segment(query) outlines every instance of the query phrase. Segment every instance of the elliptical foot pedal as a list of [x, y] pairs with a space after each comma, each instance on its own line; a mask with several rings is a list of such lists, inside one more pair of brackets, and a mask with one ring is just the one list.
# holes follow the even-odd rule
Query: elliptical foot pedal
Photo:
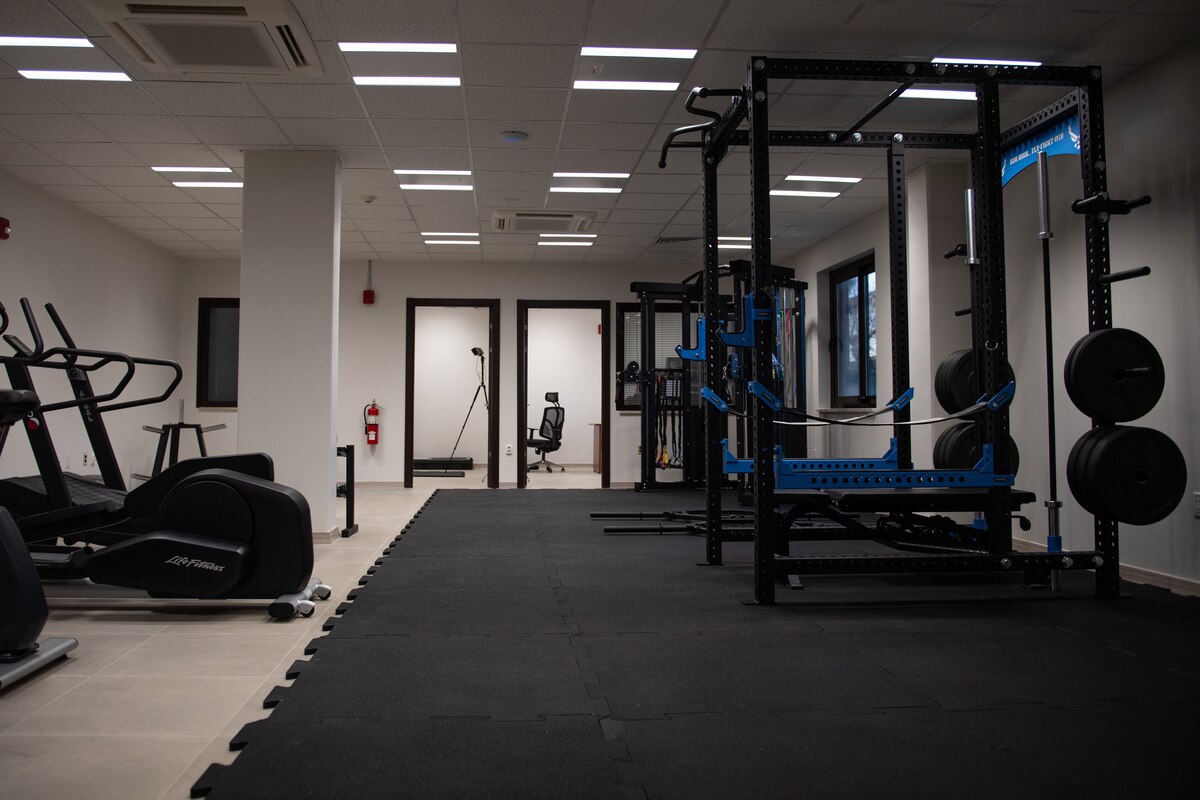
[[311, 578], [304, 591], [282, 595], [272, 602], [268, 608], [268, 613], [273, 619], [288, 620], [299, 614], [304, 617], [311, 617], [315, 612], [314, 598], [321, 600], [328, 598], [332, 591], [330, 587], [324, 584], [317, 578]]
[[69, 652], [77, 647], [78, 642], [75, 638], [50, 637], [39, 643], [35, 650], [12, 662], [0, 662], [0, 690], [5, 688], [65, 656]]

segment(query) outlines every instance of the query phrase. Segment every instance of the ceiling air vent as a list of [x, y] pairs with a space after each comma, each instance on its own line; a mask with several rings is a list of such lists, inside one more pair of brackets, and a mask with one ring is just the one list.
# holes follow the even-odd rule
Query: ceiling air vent
[[287, 0], [247, 0], [241, 3], [219, 4], [199, 4], [185, 0], [162, 0], [156, 3], [131, 3], [120, 0], [82, 0], [93, 14], [137, 61], [149, 70], [166, 73], [218, 73], [248, 75], [319, 75], [322, 71], [315, 47], [299, 15]]
[[592, 212], [576, 212], [566, 211], [560, 212], [536, 211], [498, 210], [493, 213], [492, 226], [495, 231], [521, 233], [573, 233], [586, 232], [590, 227], [596, 215]]
[[654, 245], [667, 245], [700, 241], [703, 237], [659, 237], [654, 243]]

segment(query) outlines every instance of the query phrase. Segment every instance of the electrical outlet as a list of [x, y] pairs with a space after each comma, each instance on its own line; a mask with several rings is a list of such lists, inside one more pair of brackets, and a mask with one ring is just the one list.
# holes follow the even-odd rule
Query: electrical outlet
[[505, 444], [505, 454], [509, 456], [513, 455], [513, 446], [510, 444]]
[[1200, 492], [1193, 492], [1193, 516], [1200, 519]]
[[64, 471], [71, 470], [71, 457], [69, 453], [65, 453], [62, 458], [62, 467]]
[[86, 451], [81, 454], [81, 465], [84, 467], [88, 467], [91, 463], [90, 454]]

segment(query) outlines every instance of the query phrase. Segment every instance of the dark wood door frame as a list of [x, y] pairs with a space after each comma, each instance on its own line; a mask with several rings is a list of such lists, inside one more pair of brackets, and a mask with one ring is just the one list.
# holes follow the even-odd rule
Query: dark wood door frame
[[413, 488], [415, 348], [416, 309], [420, 307], [449, 307], [486, 308], [489, 314], [488, 361], [488, 442], [487, 487], [499, 488], [499, 407], [500, 299], [408, 298], [407, 302], [406, 321], [405, 446], [404, 469], [404, 487]]
[[527, 482], [528, 450], [524, 445], [528, 434], [528, 317], [530, 308], [561, 309], [598, 309], [601, 313], [602, 351], [601, 404], [602, 469], [601, 474], [601, 488], [610, 488], [611, 394], [612, 379], [611, 350], [611, 301], [529, 300], [517, 300], [517, 346], [518, 350], [517, 399], [517, 439], [518, 445], [517, 488], [526, 488]]

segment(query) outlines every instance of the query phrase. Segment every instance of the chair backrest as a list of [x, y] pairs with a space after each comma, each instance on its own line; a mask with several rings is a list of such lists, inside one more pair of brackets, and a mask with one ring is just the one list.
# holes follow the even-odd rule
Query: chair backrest
[[556, 405], [544, 408], [539, 434], [542, 438], [553, 441], [558, 441], [561, 439], [565, 414], [565, 410], [560, 406]]

